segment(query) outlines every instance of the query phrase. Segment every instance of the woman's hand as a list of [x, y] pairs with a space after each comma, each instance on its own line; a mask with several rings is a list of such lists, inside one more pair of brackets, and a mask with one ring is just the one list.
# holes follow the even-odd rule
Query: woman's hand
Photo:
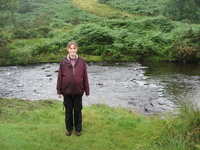
[[58, 94], [58, 98], [62, 98], [61, 94]]

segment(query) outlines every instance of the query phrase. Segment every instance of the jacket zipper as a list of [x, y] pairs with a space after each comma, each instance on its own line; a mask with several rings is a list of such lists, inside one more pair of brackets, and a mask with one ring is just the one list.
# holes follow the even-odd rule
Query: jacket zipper
[[74, 86], [73, 87], [73, 91], [75, 91], [75, 86], [76, 88], [75, 83], [75, 67], [74, 66], [76, 65], [72, 65], [72, 69], [73, 81]]
[[72, 67], [73, 75], [75, 78], [75, 68], [73, 64]]

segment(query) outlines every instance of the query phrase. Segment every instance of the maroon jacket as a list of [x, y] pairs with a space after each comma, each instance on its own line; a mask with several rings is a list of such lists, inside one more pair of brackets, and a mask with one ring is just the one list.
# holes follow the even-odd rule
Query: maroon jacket
[[68, 56], [67, 56], [62, 59], [62, 60], [59, 67], [57, 83], [57, 94], [62, 94], [77, 95], [84, 94], [89, 95], [89, 86], [87, 70], [85, 62], [83, 58], [77, 56], [76, 62], [74, 66], [70, 63]]

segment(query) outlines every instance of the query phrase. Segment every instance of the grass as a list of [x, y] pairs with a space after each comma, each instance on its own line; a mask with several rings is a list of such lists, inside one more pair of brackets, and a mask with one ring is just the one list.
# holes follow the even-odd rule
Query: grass
[[141, 17], [136, 15], [135, 15], [128, 13], [125, 12], [118, 9], [112, 8], [110, 6], [103, 4], [98, 3], [98, 0], [71, 0], [74, 5], [86, 11], [99, 16], [109, 18], [128, 18], [135, 19]]
[[[137, 114], [129, 110], [118, 108], [112, 108], [105, 105], [99, 105], [99, 104], [86, 107], [83, 110], [83, 129], [81, 137], [76, 137], [74, 134], [69, 137], [65, 135], [64, 115], [64, 111], [62, 106], [62, 102], [54, 100], [45, 100], [33, 101], [25, 100], [0, 98], [1, 117], [0, 124], [1, 128], [0, 133], [0, 144], [1, 150], [11, 150], [15, 149], [19, 150], [26, 149], [33, 150], [37, 149], [48, 150], [61, 149], [75, 150], [73, 149], [82, 150], [99, 150], [106, 149], [125, 150], [169, 150], [173, 149], [174, 150], [195, 150], [199, 148], [200, 131], [199, 127], [200, 123], [200, 111], [192, 111], [187, 109], [181, 112], [176, 118], [167, 116], [166, 115], [164, 120], [157, 116], [149, 117]], [[183, 117], [187, 114], [187, 117]]]

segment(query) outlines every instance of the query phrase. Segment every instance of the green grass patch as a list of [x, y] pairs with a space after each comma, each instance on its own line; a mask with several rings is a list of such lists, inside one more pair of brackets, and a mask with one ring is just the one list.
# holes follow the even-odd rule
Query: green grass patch
[[94, 14], [98, 16], [109, 18], [129, 18], [133, 19], [140, 18], [140, 16], [134, 15], [118, 9], [112, 8], [110, 6], [103, 4], [99, 3], [98, 0], [71, 0], [73, 4], [82, 9], [83, 10], [90, 12], [92, 14]]
[[[32, 101], [26, 100], [1, 98], [0, 101], [1, 115], [0, 124], [1, 128], [0, 133], [0, 146], [2, 150], [11, 150], [16, 149], [20, 150], [25, 149], [35, 150], [36, 149], [49, 150], [57, 149], [62, 150], [66, 149], [73, 150], [75, 149], [80, 150], [100, 150], [105, 149], [130, 150], [135, 149], [144, 150], [148, 149], [153, 150], [179, 149], [184, 150], [190, 149], [191, 150], [195, 150], [199, 148], [200, 131], [199, 127], [200, 123], [200, 111], [184, 107], [181, 109], [180, 114], [173, 118], [170, 114], [166, 115], [164, 119], [159, 116], [145, 116], [137, 114], [131, 111], [120, 108], [112, 108], [105, 105], [99, 105], [99, 104], [86, 107], [83, 110], [83, 129], [81, 137], [76, 137], [74, 134], [70, 137], [65, 135], [64, 112], [62, 102], [54, 100], [46, 100]], [[186, 115], [187, 113], [187, 117], [183, 117]]]

